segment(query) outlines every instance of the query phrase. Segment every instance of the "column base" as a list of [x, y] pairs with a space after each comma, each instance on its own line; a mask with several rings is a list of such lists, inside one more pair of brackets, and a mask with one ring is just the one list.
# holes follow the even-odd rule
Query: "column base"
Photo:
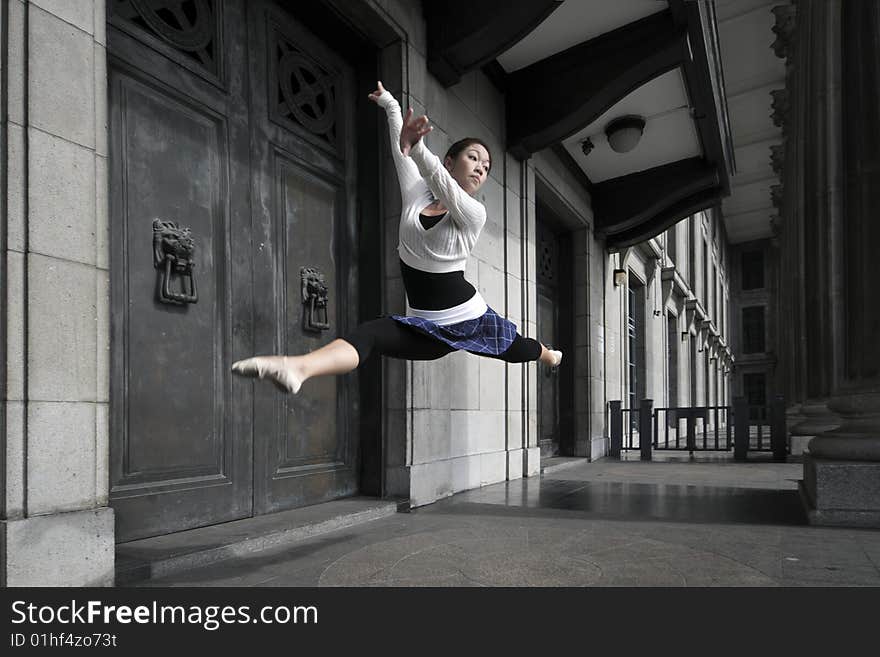
[[2, 566], [5, 574], [5, 585], [11, 587], [58, 587], [63, 586], [92, 587], [113, 586], [115, 558], [114, 513], [110, 506], [82, 511], [61, 513], [0, 522], [4, 549]]
[[799, 456], [804, 452], [812, 438], [838, 428], [840, 424], [839, 418], [829, 411], [825, 400], [812, 400], [799, 405], [800, 411], [798, 417], [802, 419], [795, 423], [791, 423], [792, 415], [788, 414], [791, 455]]
[[819, 525], [880, 528], [880, 462], [835, 460], [818, 458], [805, 451], [804, 456], [804, 479], [798, 483], [801, 496], [810, 524]]

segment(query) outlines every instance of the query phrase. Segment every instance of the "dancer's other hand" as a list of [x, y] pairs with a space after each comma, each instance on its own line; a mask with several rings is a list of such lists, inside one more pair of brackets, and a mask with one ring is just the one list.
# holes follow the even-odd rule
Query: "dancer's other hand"
[[377, 81], [377, 89], [369, 94], [368, 93], [368, 98], [375, 103], [378, 103], [379, 98], [385, 90], [381, 82], [382, 81]]
[[413, 109], [409, 108], [404, 118], [403, 125], [400, 136], [400, 149], [404, 156], [408, 156], [411, 149], [422, 137], [432, 131], [433, 127], [429, 125], [428, 117], [425, 115], [413, 120]]

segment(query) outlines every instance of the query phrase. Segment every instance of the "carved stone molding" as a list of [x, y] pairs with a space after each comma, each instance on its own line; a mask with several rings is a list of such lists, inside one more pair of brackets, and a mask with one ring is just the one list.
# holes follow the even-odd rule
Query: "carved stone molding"
[[792, 41], [795, 33], [796, 17], [796, 6], [789, 4], [773, 6], [772, 11], [775, 18], [775, 23], [771, 29], [776, 36], [776, 38], [771, 46], [776, 56], [782, 59], [788, 58], [791, 52]]
[[778, 212], [781, 212], [783, 201], [783, 184], [775, 184], [770, 187], [771, 200], [774, 207]]
[[785, 144], [783, 143], [778, 145], [771, 145], [770, 148], [771, 153], [770, 157], [772, 169], [777, 176], [781, 175], [784, 167], [785, 155]]
[[770, 92], [772, 99], [772, 119], [775, 126], [785, 129], [785, 125], [787, 122], [790, 110], [790, 97], [787, 89], [777, 89]]

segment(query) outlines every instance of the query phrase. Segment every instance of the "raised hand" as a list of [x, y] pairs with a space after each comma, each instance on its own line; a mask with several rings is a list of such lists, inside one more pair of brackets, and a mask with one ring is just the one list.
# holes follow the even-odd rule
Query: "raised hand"
[[409, 108], [404, 118], [403, 124], [400, 136], [400, 149], [404, 156], [408, 156], [411, 149], [422, 137], [432, 131], [433, 127], [429, 125], [428, 117], [425, 115], [413, 120], [413, 109]]
[[385, 90], [381, 82], [382, 81], [377, 81], [377, 90], [368, 94], [368, 98], [373, 102], [378, 103], [379, 98]]

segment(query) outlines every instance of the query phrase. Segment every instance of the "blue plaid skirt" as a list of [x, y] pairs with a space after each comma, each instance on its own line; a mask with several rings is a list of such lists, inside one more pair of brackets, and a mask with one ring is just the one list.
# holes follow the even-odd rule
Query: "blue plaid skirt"
[[499, 315], [489, 307], [481, 317], [470, 320], [442, 326], [421, 317], [392, 315], [391, 318], [398, 322], [412, 327], [457, 349], [478, 353], [498, 355], [506, 351], [514, 341], [517, 331], [516, 325]]

